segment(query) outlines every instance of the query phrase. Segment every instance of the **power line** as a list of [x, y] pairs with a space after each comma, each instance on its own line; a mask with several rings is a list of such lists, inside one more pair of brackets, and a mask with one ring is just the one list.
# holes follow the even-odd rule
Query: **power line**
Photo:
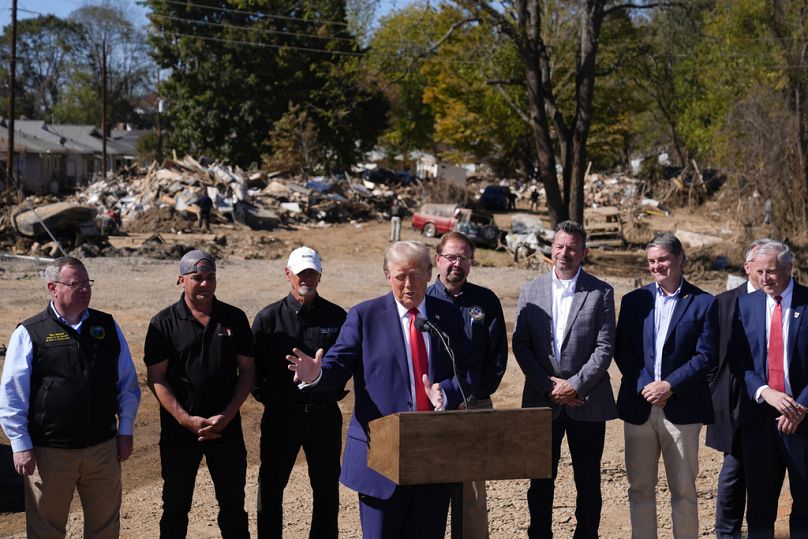
[[328, 40], [337, 40], [355, 43], [355, 39], [351, 38], [335, 36], [325, 36], [314, 34], [289, 32], [283, 31], [237, 25], [209, 22], [170, 16], [159, 14], [154, 14], [152, 16], [175, 21], [185, 22], [200, 26], [208, 26], [262, 33], [298, 37], [303, 37]]
[[317, 20], [307, 19], [296, 17], [281, 15], [277, 15], [255, 11], [248, 11], [229, 8], [223, 8], [203, 5], [188, 1], [189, 2], [174, 0], [161, 0], [167, 4], [176, 5], [184, 7], [193, 7], [201, 9], [246, 15], [266, 18], [283, 20], [300, 21], [308, 23], [322, 24], [326, 24], [338, 26], [349, 27], [348, 23], [340, 21]]
[[364, 55], [364, 53], [358, 52], [335, 51], [324, 49], [311, 48], [294, 46], [252, 42], [188, 34], [163, 31], [162, 34], [177, 37], [185, 37], [207, 41], [211, 41], [236, 45], [242, 45], [263, 48], [284, 49], [333, 55], [350, 56], [358, 57]]

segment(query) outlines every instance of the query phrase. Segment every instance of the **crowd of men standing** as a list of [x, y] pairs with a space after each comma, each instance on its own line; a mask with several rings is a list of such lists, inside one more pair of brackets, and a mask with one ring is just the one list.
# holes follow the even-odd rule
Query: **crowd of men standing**
[[[250, 537], [245, 501], [247, 458], [239, 410], [250, 392], [262, 405], [257, 521], [259, 538], [283, 536], [283, 493], [301, 447], [305, 453], [313, 495], [310, 538], [338, 538], [339, 482], [356, 492], [364, 538], [440, 538], [445, 533], [451, 490], [446, 484], [399, 486], [368, 466], [369, 421], [397, 412], [489, 408], [507, 367], [508, 346], [502, 305], [494, 292], [468, 281], [476, 249], [468, 237], [454, 231], [443, 236], [434, 255], [422, 242], [394, 242], [384, 254], [383, 270], [391, 292], [344, 310], [317, 292], [324, 271], [320, 254], [305, 245], [291, 252], [285, 270], [289, 294], [258, 312], [251, 327], [243, 311], [216, 298], [216, 260], [203, 250], [186, 252], [179, 264], [180, 299], [151, 318], [144, 348], [147, 383], [160, 405], [160, 455], [163, 486], [160, 537], [185, 537], [198, 468], [204, 456], [219, 504], [218, 524], [223, 537]], [[567, 438], [576, 492], [575, 539], [598, 538], [602, 504], [600, 472], [608, 420], [622, 419], [632, 538], [657, 538], [656, 487], [659, 457], [663, 458], [670, 494], [674, 537], [686, 539], [699, 536], [696, 484], [700, 431], [707, 424], [707, 444], [725, 454], [717, 486], [715, 536], [739, 538], [745, 515], [749, 538], [773, 538], [780, 490], [787, 470], [793, 503], [789, 521], [791, 538], [808, 538], [808, 329], [801, 325], [808, 300], [808, 289], [792, 280], [792, 253], [785, 244], [764, 238], [750, 245], [744, 266], [748, 282], [715, 298], [684, 279], [685, 251], [673, 233], [658, 233], [645, 247], [652, 283], [624, 295], [616, 321], [614, 288], [581, 268], [587, 253], [585, 229], [567, 220], [557, 226], [552, 247], [553, 268], [521, 286], [512, 341], [513, 353], [525, 377], [522, 406], [551, 408], [552, 477], [531, 480], [527, 493], [530, 538], [552, 538], [554, 493], [563, 440]], [[0, 383], [0, 422], [12, 445], [15, 470], [24, 477], [28, 537], [64, 537], [70, 503], [77, 489], [85, 512], [84, 537], [118, 537], [121, 499], [120, 463], [130, 457], [140, 392], [128, 346], [114, 318], [89, 307], [93, 283], [81, 261], [67, 256], [50, 264], [44, 272], [51, 300], [44, 311], [21, 323], [11, 337]], [[489, 537], [485, 482], [463, 485], [464, 538]], [[355, 403], [340, 464], [343, 423], [339, 405], [352, 378]], [[615, 401], [608, 370], [613, 357], [622, 377]]]

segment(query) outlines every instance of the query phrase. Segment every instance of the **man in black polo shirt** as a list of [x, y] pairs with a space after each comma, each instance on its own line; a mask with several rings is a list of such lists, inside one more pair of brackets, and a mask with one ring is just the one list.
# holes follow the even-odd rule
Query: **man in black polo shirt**
[[342, 415], [337, 403], [347, 393], [342, 389], [322, 393], [301, 391], [293, 380], [294, 373], [287, 368], [286, 356], [295, 347], [313, 356], [318, 349], [328, 350], [335, 341], [346, 316], [342, 308], [320, 297], [317, 292], [322, 272], [321, 260], [317, 252], [308, 247], [300, 247], [291, 253], [285, 271], [291, 290], [287, 297], [264, 308], [255, 318], [253, 328], [256, 344], [256, 382], [252, 395], [266, 406], [261, 425], [261, 459], [258, 494], [258, 538], [281, 538], [283, 527], [283, 493], [301, 446], [306, 454], [313, 497], [313, 512], [310, 531], [310, 538], [338, 538], [338, 526], [340, 455], [342, 432]]
[[160, 523], [161, 538], [185, 537], [197, 471], [204, 454], [213, 481], [219, 508], [218, 522], [223, 538], [249, 537], [247, 514], [244, 509], [244, 491], [246, 480], [246, 450], [243, 438], [239, 410], [254, 381], [254, 342], [246, 315], [239, 309], [219, 301], [214, 295], [216, 284], [216, 271], [214, 258], [204, 251], [192, 250], [181, 259], [178, 283], [184, 291], [177, 303], [161, 311], [151, 320], [145, 341], [144, 360], [148, 369], [148, 384], [160, 403], [161, 430], [160, 451], [163, 481], [163, 513]]
[[[508, 348], [503, 311], [498, 297], [489, 289], [470, 283], [467, 279], [476, 249], [470, 239], [460, 232], [452, 231], [442, 236], [436, 250], [435, 262], [439, 272], [437, 280], [426, 289], [428, 295], [450, 302], [457, 306], [463, 314], [466, 335], [471, 340], [474, 360], [481, 374], [479, 385], [469, 400], [469, 407], [473, 409], [492, 409], [491, 396], [499, 386], [506, 369], [508, 354]], [[485, 485], [484, 481], [464, 483], [463, 534], [465, 538], [488, 538], [488, 531]]]

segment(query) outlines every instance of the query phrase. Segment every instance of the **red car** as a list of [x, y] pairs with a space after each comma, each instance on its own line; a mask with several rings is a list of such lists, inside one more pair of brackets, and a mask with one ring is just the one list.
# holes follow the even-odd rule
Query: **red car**
[[451, 204], [424, 204], [419, 211], [413, 214], [412, 221], [412, 227], [420, 231], [425, 237], [436, 237], [452, 230], [459, 230], [471, 238], [474, 243], [493, 247], [497, 246], [501, 233], [494, 223], [493, 216], [488, 213], [461, 207]]

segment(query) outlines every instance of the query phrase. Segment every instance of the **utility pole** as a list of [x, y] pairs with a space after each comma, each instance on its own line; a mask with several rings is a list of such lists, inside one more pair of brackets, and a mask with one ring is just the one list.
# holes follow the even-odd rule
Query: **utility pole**
[[157, 75], [157, 95], [158, 99], [157, 103], [156, 120], [156, 124], [157, 146], [155, 154], [156, 160], [158, 164], [161, 164], [163, 160], [162, 141], [162, 135], [161, 131], [160, 118], [163, 106], [163, 102], [160, 96], [160, 71], [158, 66]]
[[15, 91], [16, 57], [17, 11], [17, 0], [12, 0], [11, 17], [10, 57], [9, 78], [9, 94], [7, 120], [7, 146], [6, 177], [10, 186], [16, 185], [13, 172], [14, 148]]
[[101, 77], [102, 117], [101, 124], [102, 132], [102, 179], [106, 179], [107, 175], [107, 92], [106, 69], [107, 58], [106, 47], [106, 37], [102, 38], [101, 57]]

